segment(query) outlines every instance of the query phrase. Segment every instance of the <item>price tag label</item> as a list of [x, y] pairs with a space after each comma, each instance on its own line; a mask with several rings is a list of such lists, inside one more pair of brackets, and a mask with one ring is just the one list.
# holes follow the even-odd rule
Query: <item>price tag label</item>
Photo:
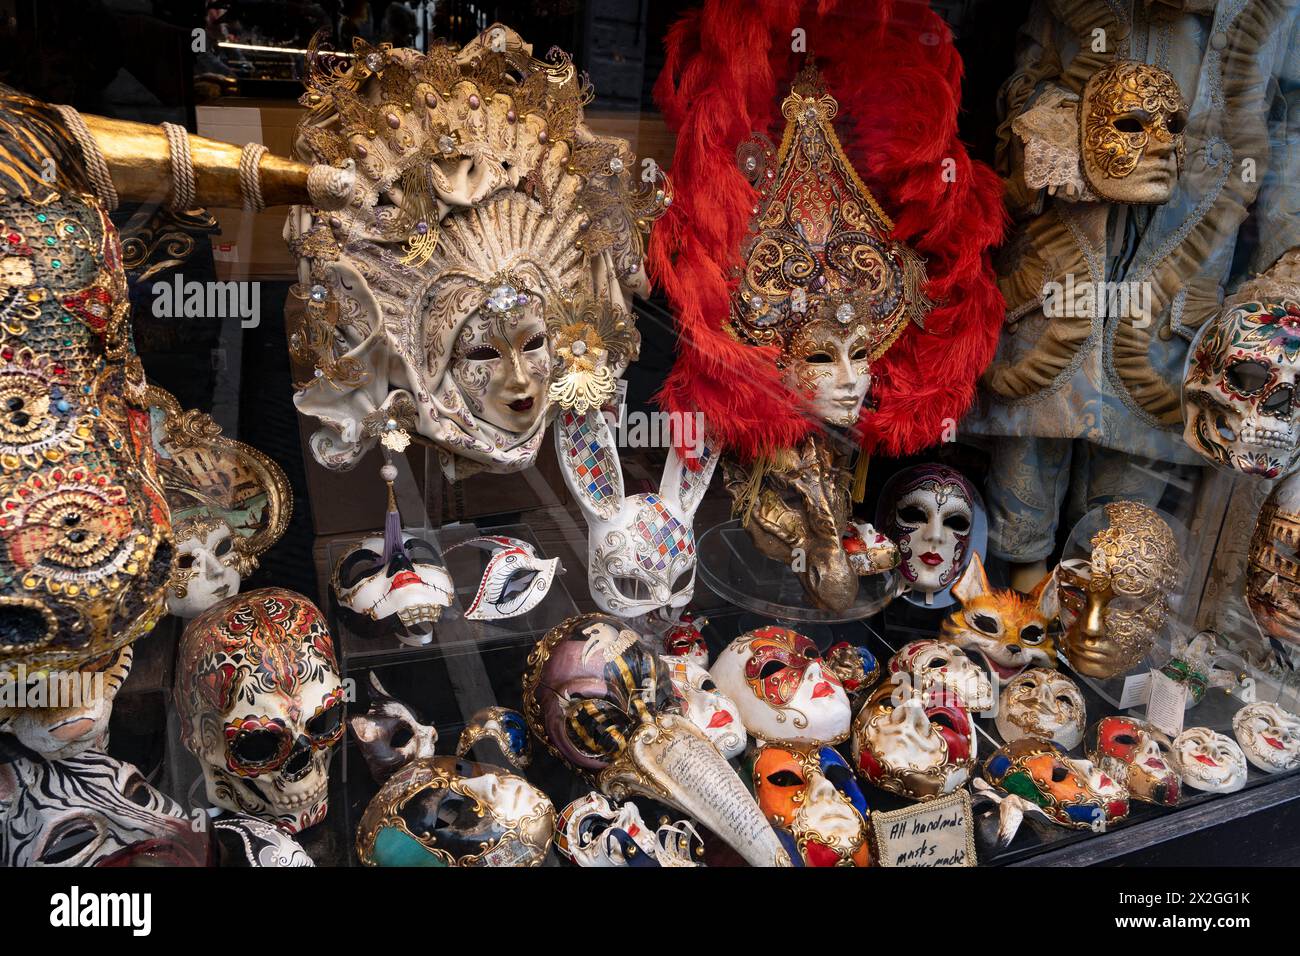
[[1186, 685], [1170, 678], [1158, 671], [1152, 671], [1150, 675], [1150, 689], [1146, 715], [1148, 723], [1172, 737], [1177, 736], [1183, 729], [1188, 689]]
[[1130, 675], [1125, 678], [1118, 707], [1122, 710], [1143, 706], [1148, 702], [1151, 672], [1146, 671], [1139, 674]]

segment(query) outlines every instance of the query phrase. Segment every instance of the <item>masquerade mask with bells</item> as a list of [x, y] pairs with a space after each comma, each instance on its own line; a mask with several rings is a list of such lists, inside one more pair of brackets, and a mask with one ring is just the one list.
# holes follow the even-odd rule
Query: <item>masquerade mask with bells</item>
[[[554, 355], [546, 318], [588, 299], [629, 331], [629, 296], [644, 293], [643, 235], [670, 200], [663, 189], [640, 189], [635, 158], [623, 140], [593, 135], [583, 122], [582, 108], [593, 95], [566, 55], [542, 63], [513, 31], [496, 24], [462, 49], [440, 44], [427, 53], [357, 43], [352, 59], [314, 53], [297, 144], [299, 155], [330, 164], [356, 163], [359, 195], [347, 208], [328, 215], [307, 206], [293, 209], [285, 232], [298, 259], [306, 319], [291, 335], [291, 349], [316, 372], [294, 399], [300, 411], [322, 422], [310, 444], [315, 457], [329, 468], [350, 468], [376, 439], [389, 418], [437, 446], [445, 473], [453, 480], [480, 470], [512, 473], [532, 465], [549, 419], [548, 379]], [[620, 375], [636, 349], [633, 340], [602, 357], [607, 377]]]
[[530, 655], [524, 678], [524, 714], [532, 731], [558, 759], [573, 769], [591, 774], [601, 792], [617, 801], [640, 795], [679, 808], [731, 845], [751, 866], [790, 865], [785, 851], [743, 783], [704, 732], [689, 719], [666, 706], [671, 697], [670, 683], [657, 657], [641, 648], [637, 635], [618, 619], [601, 613], [572, 617], [546, 634]]

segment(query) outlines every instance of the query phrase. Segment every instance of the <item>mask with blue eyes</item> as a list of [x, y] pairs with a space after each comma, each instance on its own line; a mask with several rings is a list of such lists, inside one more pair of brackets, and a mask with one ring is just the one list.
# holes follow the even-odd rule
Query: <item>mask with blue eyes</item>
[[341, 558], [335, 566], [332, 581], [333, 592], [340, 607], [357, 617], [348, 623], [362, 631], [392, 633], [403, 643], [417, 647], [432, 642], [433, 626], [453, 598], [452, 583], [432, 544], [421, 538], [403, 535], [401, 548], [394, 548], [386, 559], [383, 536], [369, 536]]
[[479, 755], [493, 763], [498, 755], [513, 768], [521, 771], [531, 763], [531, 747], [526, 724], [522, 714], [507, 708], [496, 706], [490, 706], [481, 709], [470, 718], [460, 736], [456, 754], [463, 757], [469, 754], [472, 749], [481, 748]]
[[447, 549], [446, 555], [460, 548], [472, 547], [489, 552], [490, 556], [474, 596], [464, 615], [467, 619], [485, 621], [506, 619], [526, 614], [542, 602], [549, 591], [557, 574], [564, 570], [558, 558], [542, 559], [531, 543], [506, 536], [483, 536], [461, 542]]

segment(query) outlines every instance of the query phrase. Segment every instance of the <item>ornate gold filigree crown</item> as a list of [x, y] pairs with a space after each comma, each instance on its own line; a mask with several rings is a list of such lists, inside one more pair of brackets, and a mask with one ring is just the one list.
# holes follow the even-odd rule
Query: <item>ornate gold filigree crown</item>
[[839, 103], [826, 92], [819, 73], [810, 65], [799, 74], [781, 108], [787, 122], [781, 146], [774, 156], [771, 143], [759, 135], [742, 143], [736, 156], [741, 169], [760, 193], [748, 239], [743, 250], [744, 268], [732, 299], [731, 330], [740, 340], [759, 345], [778, 345], [786, 354], [799, 331], [815, 323], [870, 323], [871, 360], [880, 357], [900, 335], [909, 319], [920, 326], [933, 304], [925, 295], [925, 262], [909, 247], [892, 239], [893, 225], [848, 161], [832, 125]]

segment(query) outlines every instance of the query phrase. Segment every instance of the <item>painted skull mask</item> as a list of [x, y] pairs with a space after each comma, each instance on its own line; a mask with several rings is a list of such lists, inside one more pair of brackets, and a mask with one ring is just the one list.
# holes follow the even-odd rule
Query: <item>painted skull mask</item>
[[769, 821], [788, 842], [792, 857], [796, 855], [807, 866], [869, 866], [870, 862], [865, 799], [849, 766], [832, 747], [813, 747], [807, 750], [766, 745], [759, 748], [753, 760], [752, 777], [756, 799]]
[[1293, 645], [1300, 645], [1300, 556], [1296, 553], [1300, 542], [1300, 474], [1283, 480], [1272, 490], [1260, 512], [1249, 547], [1245, 593], [1247, 604], [1264, 637]]
[[746, 730], [761, 741], [803, 746], [838, 743], [848, 738], [851, 713], [848, 697], [837, 676], [827, 667], [813, 641], [787, 628], [772, 626], [742, 634], [718, 655], [710, 671], [720, 690], [735, 702]]
[[1073, 668], [1085, 676], [1103, 679], [1123, 674], [1138, 664], [1151, 648], [1166, 619], [1170, 594], [1176, 585], [1179, 568], [1179, 547], [1170, 526], [1152, 509], [1136, 502], [1114, 502], [1104, 505], [1104, 526], [1091, 537], [1089, 557], [1063, 560], [1056, 572], [1061, 621], [1065, 629], [1062, 639], [1063, 652]]
[[1089, 729], [1087, 755], [1094, 765], [1125, 785], [1133, 798], [1158, 805], [1172, 806], [1177, 804], [1181, 796], [1182, 781], [1164, 756], [1150, 728], [1142, 722], [1128, 717], [1116, 715], [1104, 717]]
[[117, 650], [151, 630], [165, 610], [165, 590], [173, 559], [170, 519], [150, 438], [142, 368], [134, 351], [119, 237], [83, 172], [80, 151], [55, 110], [4, 87], [0, 89], [0, 146], [6, 158], [0, 175], [0, 681], [14, 676], [20, 663], [30, 676], [44, 669], [71, 671]]
[[1271, 702], [1258, 702], [1241, 707], [1233, 717], [1234, 734], [1243, 752], [1251, 764], [1268, 773], [1286, 772], [1300, 767], [1300, 718]]
[[999, 747], [985, 762], [982, 775], [995, 787], [1036, 804], [1054, 822], [1067, 828], [1103, 831], [1109, 824], [1127, 817], [1130, 809], [1129, 793], [1119, 782], [1087, 760], [1071, 759], [1053, 743], [1033, 738], [1019, 738]]
[[982, 518], [983, 505], [973, 485], [959, 472], [942, 465], [920, 465], [901, 472], [892, 478], [882, 493], [877, 525], [898, 544], [902, 560], [900, 568], [914, 600], [935, 606], [946, 606], [954, 601], [948, 590], [966, 566], [971, 554], [983, 551], [986, 531]]
[[1184, 163], [1188, 106], [1173, 76], [1165, 69], [1126, 59], [1095, 72], [1086, 85], [1080, 103], [1080, 158], [1084, 178], [1093, 193], [1111, 202], [1138, 204], [1161, 204], [1170, 199]]
[[360, 618], [367, 632], [393, 633], [401, 643], [419, 646], [432, 642], [433, 626], [454, 597], [452, 582], [433, 545], [419, 536], [403, 535], [401, 546], [388, 550], [383, 536], [368, 536], [338, 561], [333, 574], [333, 590], [339, 605]]
[[852, 756], [860, 772], [874, 785], [912, 799], [924, 801], [950, 793], [963, 786], [969, 778], [977, 754], [977, 738], [970, 711], [954, 701], [944, 701], [934, 692], [913, 692], [908, 689], [883, 686], [876, 690], [859, 711], [853, 722]]
[[1240, 746], [1231, 738], [1204, 727], [1186, 729], [1176, 737], [1169, 746], [1169, 759], [1175, 770], [1187, 785], [1199, 790], [1217, 793], [1230, 793], [1243, 789], [1247, 776], [1247, 760]]
[[177, 550], [177, 570], [168, 589], [168, 612], [184, 618], [192, 618], [222, 599], [238, 593], [247, 564], [230, 526], [222, 519], [199, 517], [178, 523], [175, 530], [175, 542]]
[[305, 597], [283, 589], [265, 588], [224, 600], [188, 623], [178, 650], [175, 701], [180, 718], [183, 742], [202, 764], [208, 799], [213, 805], [255, 815], [295, 833], [317, 823], [326, 816], [330, 758], [344, 733], [344, 694], [332, 639], [322, 613]]
[[[133, 645], [128, 645], [98, 661], [87, 662], [79, 672], [50, 674], [29, 679], [25, 697], [26, 706], [0, 708], [0, 733], [12, 733], [19, 742], [47, 759], [57, 760], [66, 759], [90, 749], [106, 750], [108, 741], [108, 726], [115, 697], [131, 671], [134, 652]], [[40, 707], [31, 705], [39, 684], [42, 695]]]
[[917, 691], [938, 691], [938, 696], [951, 695], [955, 702], [971, 711], [984, 711], [993, 707], [994, 697], [991, 682], [978, 665], [968, 658], [958, 645], [940, 640], [920, 640], [907, 643], [890, 659], [889, 670], [895, 684], [906, 678]]
[[995, 724], [1004, 741], [1010, 741], [1025, 737], [1033, 737], [1054, 742], [1064, 750], [1072, 750], [1083, 741], [1086, 723], [1086, 705], [1079, 686], [1066, 675], [1049, 668], [1035, 667], [1027, 669], [1007, 683], [1001, 690]]
[[541, 865], [549, 851], [555, 830], [555, 810], [547, 796], [523, 778], [495, 767], [451, 757], [419, 758], [394, 772], [367, 807], [358, 826], [356, 847], [359, 860], [366, 866], [449, 866], [528, 867]]
[[745, 750], [747, 735], [736, 704], [717, 687], [710, 672], [687, 658], [662, 655], [660, 661], [669, 681], [680, 712], [700, 728], [726, 759], [736, 758]]
[[1286, 286], [1291, 295], [1279, 294], [1242, 301], [1240, 295], [1233, 297], [1197, 338], [1189, 359], [1183, 386], [1184, 440], [1193, 450], [1214, 464], [1268, 480], [1292, 473], [1300, 459], [1300, 399], [1296, 393], [1300, 371], [1300, 288]]

